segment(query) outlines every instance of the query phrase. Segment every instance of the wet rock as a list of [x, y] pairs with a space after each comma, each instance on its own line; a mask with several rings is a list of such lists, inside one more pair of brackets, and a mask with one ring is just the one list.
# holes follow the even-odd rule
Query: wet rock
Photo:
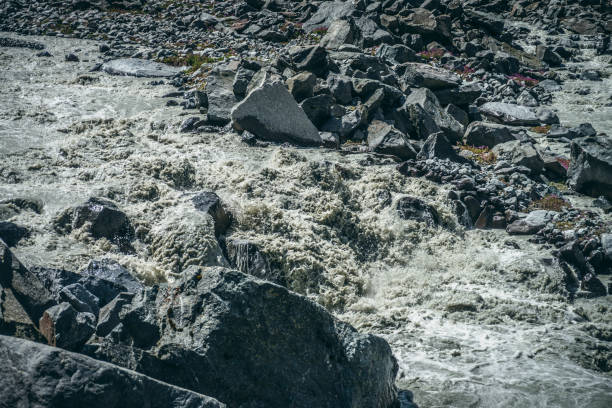
[[228, 259], [232, 267], [246, 274], [250, 275], [282, 285], [285, 284], [284, 279], [278, 271], [273, 271], [266, 257], [255, 243], [245, 239], [227, 238], [225, 241], [225, 248]]
[[531, 108], [524, 106], [498, 102], [488, 102], [479, 107], [479, 111], [488, 118], [496, 122], [508, 125], [523, 126], [538, 125], [542, 122], [538, 118], [535, 111]]
[[544, 167], [544, 161], [534, 146], [530, 143], [523, 143], [520, 141], [516, 140], [498, 144], [491, 150], [500, 158], [508, 161], [515, 166], [523, 166], [531, 170], [532, 175], [541, 173]]
[[38, 50], [41, 50], [45, 48], [44, 44], [39, 42], [21, 39], [16, 38], [0, 37], [0, 47], [7, 47], [26, 48]]
[[78, 350], [89, 338], [95, 332], [95, 318], [93, 314], [80, 312], [73, 308], [71, 304], [67, 302], [63, 302], [58, 305], [52, 306], [44, 312], [39, 322], [39, 329], [41, 333], [47, 340], [49, 345], [55, 346], [70, 350]]
[[316, 128], [308, 118], [282, 83], [264, 83], [249, 93], [247, 97], [232, 109], [231, 115], [234, 128], [239, 131], [246, 130], [254, 134], [260, 139], [278, 142], [288, 142], [300, 145], [317, 145], [322, 143]]
[[70, 62], [79, 62], [79, 59], [77, 55], [73, 53], [70, 53], [65, 55], [65, 61]]
[[606, 286], [602, 282], [598, 277], [594, 275], [589, 273], [584, 278], [581, 283], [582, 289], [591, 292], [593, 297], [604, 296], [608, 295]]
[[[137, 279], [124, 267], [114, 260], [104, 258], [99, 260], [91, 260], [87, 265], [79, 274], [87, 278], [81, 278], [81, 280], [90, 291], [95, 294], [101, 293], [103, 291], [96, 288], [105, 283], [100, 281], [112, 282], [113, 286], [119, 286], [123, 292], [138, 293], [143, 287], [142, 283]], [[107, 299], [107, 296], [102, 297]]]
[[472, 146], [485, 146], [492, 148], [501, 143], [516, 140], [515, 136], [510, 131], [506, 126], [490, 123], [476, 121], [478, 122], [472, 122], [465, 131], [464, 140], [465, 144]]
[[[131, 367], [142, 373], [192, 390], [210, 395], [233, 406], [248, 404], [267, 407], [300, 406], [335, 407], [339, 406], [370, 407], [374, 406], [387, 407], [396, 403], [397, 393], [394, 384], [397, 365], [386, 342], [375, 336], [359, 334], [349, 326], [337, 320], [320, 306], [282, 287], [238, 272], [220, 268], [192, 268], [174, 283], [152, 288], [135, 297], [116, 328], [100, 342], [89, 344], [87, 351], [95, 357]], [[155, 334], [142, 338], [143, 327], [156, 328]]]
[[608, 233], [604, 233], [606, 234], [601, 234], [601, 242], [602, 248], [605, 258], [607, 261], [612, 262], [612, 234]]
[[190, 132], [195, 130], [200, 126], [205, 124], [205, 121], [204, 121], [198, 117], [191, 117], [184, 120], [183, 121], [180, 126], [179, 131], [182, 133]]
[[11, 222], [0, 222], [0, 239], [4, 241], [8, 247], [12, 247], [16, 246], [20, 240], [24, 238], [29, 236], [30, 234], [27, 228], [18, 225]]
[[547, 63], [551, 66], [559, 66], [562, 62], [562, 58], [555, 52], [550, 48], [544, 45], [536, 45], [536, 56], [541, 60]]
[[568, 177], [569, 185], [575, 190], [596, 197], [602, 195], [608, 199], [612, 199], [612, 138], [605, 136], [597, 136], [574, 139], [571, 144], [571, 155], [570, 166], [568, 170]]
[[416, 158], [417, 153], [404, 135], [398, 130], [391, 125], [375, 119], [368, 127], [368, 138], [367, 138], [369, 147], [372, 151], [383, 154], [387, 154], [395, 156], [403, 160], [407, 160]]
[[3, 374], [0, 379], [0, 405], [9, 407], [34, 406], [85, 406], [93, 408], [114, 408], [136, 406], [155, 408], [169, 407], [174, 408], [222, 408], [226, 406], [211, 398], [155, 380], [138, 373], [75, 353], [29, 341], [0, 335], [0, 370]]
[[172, 77], [184, 70], [181, 68], [174, 67], [161, 63], [148, 60], [133, 58], [123, 58], [109, 61], [102, 64], [101, 70], [112, 75], [119, 75], [141, 77], [149, 77], [156, 78], [165, 77], [167, 78]]
[[405, 219], [414, 220], [425, 223], [430, 226], [435, 226], [439, 224], [439, 216], [435, 208], [421, 200], [415, 197], [407, 196], [399, 199], [397, 203], [396, 209], [400, 218]]
[[100, 198], [92, 197], [88, 201], [81, 205], [66, 210], [59, 215], [54, 221], [54, 228], [61, 233], [68, 233], [73, 230], [83, 227], [96, 239], [105, 238], [112, 242], [117, 244], [124, 248], [128, 246], [134, 235], [134, 230], [126, 214], [120, 210], [114, 203], [108, 200]]
[[236, 61], [230, 63], [221, 65], [214, 68], [210, 73], [207, 78], [205, 90], [208, 100], [207, 122], [214, 125], [223, 126], [231, 121], [231, 113], [232, 109], [238, 101], [234, 92], [234, 79], [238, 66]]
[[223, 207], [219, 196], [212, 192], [203, 192], [197, 194], [191, 199], [196, 209], [210, 215], [214, 222], [215, 235], [218, 237], [226, 232], [231, 223], [231, 216]]

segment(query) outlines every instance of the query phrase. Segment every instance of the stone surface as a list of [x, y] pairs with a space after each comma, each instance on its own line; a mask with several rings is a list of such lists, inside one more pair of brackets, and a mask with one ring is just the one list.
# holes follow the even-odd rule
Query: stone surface
[[158, 62], [134, 58], [123, 58], [109, 61], [102, 64], [101, 69], [105, 72], [114, 75], [122, 75], [140, 77], [151, 77], [155, 78], [172, 77], [181, 72], [183, 68], [174, 67]]
[[215, 235], [218, 237], [223, 234], [229, 227], [231, 223], [231, 216], [224, 208], [218, 195], [212, 192], [202, 192], [197, 194], [191, 199], [196, 209], [210, 215], [214, 222]]
[[4, 222], [0, 222], [0, 239], [6, 243], [10, 247], [14, 247], [22, 239], [29, 236], [29, 232], [26, 228], [11, 222], [6, 222], [2, 221]]
[[250, 92], [246, 98], [232, 109], [231, 115], [234, 128], [240, 131], [246, 130], [256, 135], [259, 139], [277, 142], [288, 142], [300, 145], [318, 145], [322, 143], [316, 128], [281, 82], [277, 83], [265, 83]]
[[598, 136], [574, 139], [571, 144], [571, 155], [570, 166], [568, 170], [568, 175], [569, 185], [577, 191], [596, 197], [602, 195], [608, 199], [612, 199], [612, 139], [608, 136]]
[[391, 125], [381, 121], [375, 120], [368, 126], [368, 145], [371, 150], [378, 153], [392, 155], [404, 160], [412, 159], [416, 158], [417, 153], [404, 135], [398, 130]]
[[492, 148], [498, 144], [508, 142], [508, 141], [517, 140], [506, 126], [491, 123], [481, 122], [472, 122], [465, 131], [464, 140], [465, 144], [472, 146], [485, 146]]
[[534, 146], [530, 143], [526, 143], [516, 140], [496, 145], [492, 150], [498, 158], [507, 160], [512, 164], [516, 166], [523, 166], [531, 170], [532, 175], [541, 173], [544, 167], [544, 161]]
[[92, 313], [82, 312], [78, 312], [69, 302], [63, 302], [54, 306], [45, 311], [39, 322], [39, 329], [41, 333], [47, 340], [50, 345], [70, 350], [76, 350], [80, 349], [95, 331], [95, 317]]
[[506, 230], [509, 234], [516, 235], [523, 235], [534, 234], [546, 226], [547, 223], [552, 219], [556, 212], [544, 210], [536, 210], [530, 212], [525, 218], [517, 220], [507, 226]]
[[141, 374], [78, 354], [25, 340], [0, 335], [0, 390], [0, 407], [77, 407], [106, 408], [134, 407], [167, 408], [224, 408], [225, 405], [211, 398], [152, 379]]
[[421, 88], [412, 91], [406, 98], [406, 104], [417, 104], [430, 115], [436, 124], [445, 134], [451, 143], [460, 140], [463, 136], [464, 130], [463, 126], [443, 109], [442, 108], [434, 93], [430, 90], [426, 88]]
[[207, 122], [214, 125], [224, 125], [230, 122], [232, 109], [238, 101], [234, 92], [234, 81], [236, 72], [238, 68], [235, 61], [230, 63], [221, 65], [214, 68], [208, 75], [205, 90], [208, 100]]
[[479, 107], [479, 111], [488, 118], [496, 122], [508, 125], [528, 126], [532, 125], [535, 126], [541, 123], [536, 114], [535, 110], [529, 107], [499, 102], [488, 102]]
[[90, 344], [87, 349], [92, 356], [134, 369], [147, 375], [217, 398], [230, 406], [307, 407], [390, 407], [396, 403], [397, 393], [394, 384], [397, 366], [388, 344], [376, 336], [359, 334], [352, 327], [337, 320], [322, 307], [280, 286], [234, 271], [222, 268], [201, 268], [191, 267], [173, 284], [153, 287], [136, 296], [120, 314], [120, 323], [109, 335]]
[[425, 223], [431, 226], [436, 226], [439, 222], [439, 216], [437, 211], [434, 207], [415, 197], [407, 196], [399, 199], [397, 203], [396, 209], [400, 218], [405, 219], [414, 220]]
[[457, 152], [453, 149], [452, 145], [442, 132], [438, 132], [429, 136], [423, 145], [417, 156], [418, 159], [430, 159], [434, 158], [443, 159], [448, 159], [456, 162], [463, 163], [468, 162], [468, 160], [458, 155]]

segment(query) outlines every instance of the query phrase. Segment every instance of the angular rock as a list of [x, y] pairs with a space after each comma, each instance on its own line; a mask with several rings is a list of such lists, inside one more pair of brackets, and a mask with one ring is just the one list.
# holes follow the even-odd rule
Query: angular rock
[[479, 107], [479, 111], [488, 118], [496, 122], [508, 125], [523, 126], [538, 126], [541, 122], [533, 109], [525, 106], [499, 102], [488, 102]]
[[431, 115], [427, 112], [417, 103], [405, 101], [400, 107], [391, 112], [389, 119], [393, 120], [395, 127], [405, 134], [406, 134], [415, 139], [423, 140], [435, 133], [441, 132], [441, 130]]
[[290, 51], [291, 56], [297, 70], [300, 71], [309, 71], [320, 77], [325, 77], [328, 71], [328, 54], [324, 47], [316, 46], [298, 48]]
[[414, 220], [425, 223], [430, 226], [436, 226], [439, 222], [439, 216], [437, 211], [434, 207], [415, 197], [407, 196], [399, 199], [397, 203], [396, 209], [400, 218]]
[[80, 349], [95, 331], [95, 316], [91, 313], [87, 313], [79, 312], [75, 309], [67, 302], [63, 302], [48, 309], [44, 312], [39, 322], [39, 329], [41, 333], [47, 340], [49, 345], [55, 346], [70, 350], [76, 350]]
[[109, 61], [102, 64], [101, 70], [112, 75], [119, 75], [141, 77], [151, 77], [155, 78], [172, 77], [183, 71], [185, 68], [177, 67], [173, 67], [166, 64], [148, 60], [133, 58], [123, 58]]
[[470, 161], [458, 155], [446, 137], [441, 131], [430, 135], [425, 142], [418, 154], [416, 159], [431, 159], [435, 158], [442, 159], [448, 159], [455, 162], [466, 163]]
[[431, 116], [436, 124], [445, 134], [450, 141], [457, 141], [462, 138], [464, 131], [463, 126], [445, 111], [441, 107], [434, 93], [426, 88], [421, 88], [412, 91], [406, 98], [406, 104], [418, 104]]
[[401, 44], [391, 45], [386, 44], [382, 44], [376, 51], [376, 55], [387, 60], [397, 64], [402, 64], [408, 62], [413, 62], [418, 60], [416, 53], [410, 48], [406, 46]]
[[265, 83], [250, 92], [246, 98], [232, 109], [231, 115], [234, 128], [239, 131], [246, 130], [254, 134], [260, 139], [278, 142], [288, 142], [300, 145], [320, 145], [321, 141], [317, 129], [308, 118], [282, 83]]
[[[472, 104], [475, 100], [479, 98], [482, 93], [482, 88], [479, 83], [475, 82], [476, 83], [462, 84], [457, 87], [438, 89], [434, 92], [441, 105], [454, 104], [460, 106], [466, 106]], [[433, 89], [429, 85], [428, 88]], [[451, 84], [449, 80], [448, 84]]]
[[331, 117], [331, 108], [333, 104], [333, 98], [331, 95], [321, 94], [304, 100], [300, 105], [300, 106], [307, 116], [315, 126], [320, 127]]
[[435, 90], [458, 87], [461, 81], [460, 77], [455, 73], [442, 68], [432, 66], [432, 65], [420, 63], [405, 63], [405, 71], [403, 75], [404, 79], [407, 83], [412, 83], [416, 85]]
[[[132, 293], [136, 293], [143, 288], [143, 284], [136, 278], [125, 268], [116, 261], [104, 258], [99, 260], [91, 260], [84, 269], [79, 273], [86, 278], [81, 278], [80, 282], [84, 283], [88, 290], [95, 288], [101, 284], [95, 281], [100, 280], [110, 282], [114, 285], [118, 286], [124, 291]], [[99, 291], [94, 289], [92, 293], [99, 293]]]
[[435, 15], [429, 10], [422, 8], [417, 8], [412, 10], [413, 12], [400, 20], [399, 26], [402, 32], [404, 32], [423, 35], [431, 39], [439, 40], [443, 42], [449, 42], [451, 37], [450, 17], [445, 15]]
[[548, 47], [544, 45], [536, 45], [536, 57], [552, 66], [559, 66], [562, 62], [562, 58], [558, 54]]
[[498, 158], [509, 161], [513, 166], [523, 166], [531, 170], [531, 174], [540, 174], [544, 167], [544, 161], [534, 146], [530, 143], [523, 143], [518, 140], [497, 144], [492, 150]]
[[320, 46], [330, 49], [336, 49], [345, 44], [358, 44], [360, 40], [360, 33], [355, 23], [351, 20], [336, 20], [331, 23], [324, 37], [319, 42]]
[[464, 140], [465, 144], [472, 146], [485, 146], [492, 148], [501, 143], [516, 140], [515, 136], [510, 131], [506, 126], [484, 122], [472, 122], [465, 131]]
[[64, 233], [68, 233], [73, 230], [86, 226], [88, 232], [96, 239], [104, 238], [123, 247], [127, 246], [134, 236], [134, 230], [128, 218], [113, 202], [102, 198], [92, 197], [83, 204], [66, 210], [59, 215], [54, 221], [54, 228], [59, 232]]
[[231, 121], [231, 110], [238, 101], [234, 92], [234, 80], [237, 69], [237, 61], [215, 67], [208, 75], [205, 90], [208, 100], [207, 122], [214, 125], [223, 126]]
[[416, 152], [405, 136], [398, 130], [389, 124], [378, 120], [373, 120], [368, 128], [368, 136], [367, 138], [369, 147], [372, 151], [383, 154], [387, 154], [395, 156], [403, 160], [415, 159], [417, 154]]
[[553, 211], [541, 210], [536, 210], [530, 212], [525, 218], [517, 220], [507, 226], [506, 231], [512, 235], [527, 235], [536, 233], [546, 226], [546, 225], [557, 213]]
[[503, 33], [505, 25], [504, 19], [503, 19], [492, 13], [484, 12], [470, 8], [464, 9], [464, 14], [468, 23], [474, 26], [483, 28], [495, 35]]
[[223, 207], [219, 196], [212, 192], [203, 192], [196, 195], [191, 199], [195, 208], [200, 211], [207, 213], [212, 217], [214, 222], [215, 236], [218, 237], [225, 233], [231, 223], [231, 216]]
[[286, 83], [290, 93], [291, 93], [297, 102], [300, 102], [305, 99], [313, 96], [313, 91], [316, 84], [316, 76], [309, 72], [304, 72], [296, 75], [288, 79]]
[[316, 12], [303, 24], [302, 28], [308, 32], [322, 28], [329, 28], [334, 21], [342, 19], [344, 17], [348, 17], [354, 14], [356, 10], [355, 6], [352, 2], [334, 1], [321, 3]]
[[352, 83], [349, 77], [338, 75], [334, 75], [330, 74], [327, 81], [331, 94], [336, 100], [339, 104], [347, 104], [351, 103], [352, 97]]
[[[263, 406], [270, 407], [303, 406], [330, 407], [349, 406], [362, 408], [371, 407], [389, 407], [398, 402], [394, 382], [397, 364], [387, 343], [376, 336], [359, 334], [352, 327], [337, 320], [322, 307], [282, 287], [238, 272], [220, 268], [201, 268], [191, 267], [175, 283], [151, 288], [134, 298], [127, 312], [122, 312], [121, 323], [107, 336], [89, 345], [87, 351], [97, 358], [131, 367], [142, 373], [216, 398], [232, 406]], [[143, 336], [143, 331], [152, 331], [149, 335]]]
[[321, 130], [325, 132], [329, 132], [338, 134], [343, 139], [349, 138], [356, 129], [365, 122], [365, 116], [361, 109], [355, 109], [340, 117], [333, 116], [326, 122], [322, 125]]
[[594, 197], [602, 195], [608, 199], [612, 199], [612, 138], [605, 136], [597, 136], [574, 139], [571, 144], [571, 155], [570, 166], [568, 170], [568, 177], [569, 185], [575, 190]]
[[245, 239], [227, 238], [225, 242], [225, 248], [228, 260], [232, 266], [241, 272], [281, 285], [285, 284], [283, 277], [279, 272], [273, 271], [266, 257], [255, 243]]
[[225, 406], [214, 399], [152, 379], [136, 372], [78, 354], [26, 340], [4, 336], [0, 336], [0, 390], [0, 407], [80, 407], [103, 408], [138, 407], [161, 408], [224, 408]]

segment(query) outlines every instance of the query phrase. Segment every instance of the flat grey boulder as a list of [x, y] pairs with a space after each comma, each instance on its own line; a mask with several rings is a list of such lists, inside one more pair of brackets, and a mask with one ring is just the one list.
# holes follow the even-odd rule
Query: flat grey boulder
[[534, 234], [546, 226], [547, 223], [551, 221], [558, 212], [543, 210], [536, 210], [530, 212], [525, 218], [519, 219], [508, 225], [506, 229], [509, 234], [514, 235], [525, 235]]
[[460, 123], [442, 108], [437, 98], [433, 92], [426, 88], [420, 88], [412, 91], [406, 98], [406, 104], [417, 104], [432, 117], [437, 126], [442, 130], [450, 141], [453, 142], [459, 141], [463, 137], [464, 131], [464, 126]]
[[517, 140], [507, 127], [502, 125], [477, 121], [479, 122], [472, 122], [465, 131], [464, 141], [467, 145], [474, 146], [485, 146], [492, 148], [498, 144], [508, 142], [508, 141]]
[[184, 68], [170, 66], [162, 63], [143, 59], [131, 58], [123, 58], [109, 61], [102, 64], [101, 70], [112, 75], [119, 75], [141, 77], [151, 77], [155, 78], [162, 77], [171, 77], [181, 72]]
[[397, 406], [397, 391], [394, 384], [398, 366], [386, 341], [377, 336], [359, 333], [349, 325], [338, 320], [321, 306], [283, 287], [234, 270], [216, 267], [207, 268], [189, 267], [176, 282], [148, 288], [120, 308], [114, 327], [106, 327], [104, 331], [111, 333], [100, 339], [93, 338], [86, 350], [92, 357], [130, 368], [154, 378], [216, 398], [232, 407], [319, 407], [388, 408]]
[[529, 107], [525, 106], [499, 102], [488, 102], [479, 107], [479, 112], [489, 119], [499, 123], [518, 126], [532, 126], [539, 125], [541, 122], [537, 115], [535, 110]]
[[568, 170], [568, 175], [569, 185], [575, 190], [591, 196], [597, 197], [603, 195], [608, 199], [612, 199], [612, 138], [605, 136], [595, 136], [574, 139], [571, 144], [571, 155], [570, 166]]
[[79, 354], [21, 339], [0, 335], [0, 390], [0, 407], [80, 407], [103, 408], [138, 407], [161, 408], [222, 408], [226, 406], [212, 398], [158, 381], [133, 371], [129, 370]]
[[238, 101], [234, 92], [234, 82], [238, 66], [238, 61], [234, 61], [217, 66], [208, 74], [205, 90], [208, 101], [207, 121], [211, 124], [223, 126], [231, 121], [231, 110]]
[[412, 83], [416, 80], [418, 85], [434, 90], [458, 87], [461, 82], [461, 78], [454, 72], [427, 64], [421, 63], [407, 63], [404, 75], [405, 79]]
[[513, 166], [523, 166], [529, 168], [533, 175], [541, 173], [544, 167], [544, 162], [540, 154], [531, 143], [523, 143], [517, 140], [507, 142], [498, 144], [492, 150], [495, 155], [501, 159], [509, 161]]
[[233, 127], [239, 131], [245, 130], [251, 132], [259, 139], [282, 143], [287, 142], [299, 145], [320, 145], [322, 142], [317, 129], [282, 83], [278, 82], [270, 83], [266, 82], [252, 90], [245, 98], [232, 109], [231, 116]]

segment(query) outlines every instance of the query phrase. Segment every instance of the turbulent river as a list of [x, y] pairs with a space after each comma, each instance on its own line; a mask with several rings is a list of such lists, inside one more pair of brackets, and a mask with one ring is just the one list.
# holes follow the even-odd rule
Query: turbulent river
[[[610, 345], [610, 297], [568, 302], [562, 275], [549, 254], [521, 238], [511, 237], [502, 231], [465, 230], [456, 222], [443, 185], [399, 175], [393, 162], [365, 154], [348, 154], [326, 149], [302, 149], [282, 146], [248, 147], [235, 133], [180, 133], [178, 129], [186, 114], [181, 107], [169, 107], [161, 96], [176, 89], [166, 85], [151, 85], [151, 79], [112, 76], [89, 70], [102, 59], [95, 42], [51, 37], [28, 37], [44, 43], [53, 57], [39, 58], [36, 50], [0, 47], [0, 198], [30, 197], [43, 201], [43, 212], [23, 211], [10, 220], [31, 228], [34, 233], [14, 250], [27, 266], [40, 265], [79, 270], [92, 258], [114, 258], [147, 283], [171, 279], [184, 263], [184, 254], [176, 251], [176, 241], [183, 239], [193, 252], [211, 245], [197, 235], [207, 222], [185, 203], [189, 191], [214, 190], [236, 217], [230, 236], [252, 240], [284, 274], [289, 288], [310, 296], [359, 329], [383, 336], [389, 342], [400, 364], [398, 387], [411, 390], [420, 407], [611, 407], [612, 377], [595, 369], [599, 347]], [[59, 211], [93, 196], [110, 197], [130, 216], [138, 237], [148, 237], [147, 245], [137, 240], [134, 253], [124, 255], [105, 240], [94, 241], [76, 234], [57, 236], [50, 225]], [[563, 122], [591, 120], [598, 131], [612, 131], [612, 117], [607, 107], [583, 117], [584, 106], [593, 96], [580, 96], [565, 90], [553, 102]], [[421, 197], [439, 210], [443, 226], [435, 228], [398, 218], [393, 203], [406, 194]], [[591, 83], [593, 95], [610, 95], [610, 81]], [[80, 62], [65, 62], [64, 54], [79, 50]]]

